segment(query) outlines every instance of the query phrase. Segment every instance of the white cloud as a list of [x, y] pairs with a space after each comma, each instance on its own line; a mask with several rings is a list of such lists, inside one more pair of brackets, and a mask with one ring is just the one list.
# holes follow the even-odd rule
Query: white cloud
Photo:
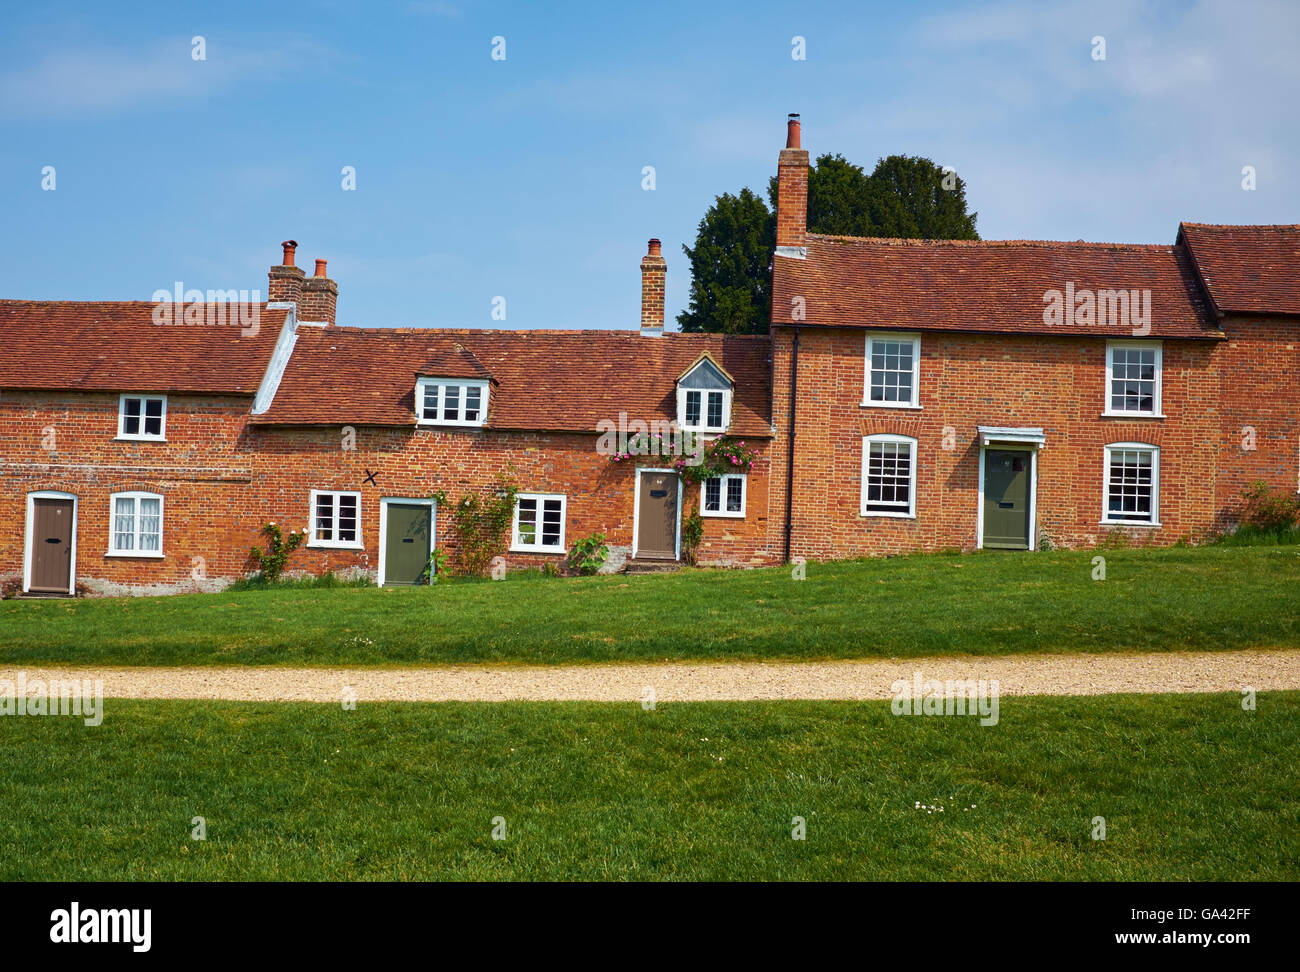
[[228, 46], [214, 38], [206, 38], [206, 60], [196, 61], [191, 58], [191, 38], [179, 37], [139, 50], [92, 47], [50, 53], [35, 63], [0, 76], [0, 117], [61, 117], [103, 114], [187, 98], [202, 97], [241, 81], [275, 79], [308, 61], [319, 66], [324, 50], [311, 42], [297, 41], [267, 50]]

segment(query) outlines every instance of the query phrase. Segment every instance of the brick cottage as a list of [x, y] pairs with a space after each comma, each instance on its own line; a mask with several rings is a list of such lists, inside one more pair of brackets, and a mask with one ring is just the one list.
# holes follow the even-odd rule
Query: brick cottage
[[[792, 115], [780, 161], [769, 336], [692, 335], [664, 331], [665, 260], [655, 239], [642, 261], [642, 312], [639, 330], [368, 329], [335, 325], [338, 288], [319, 259], [312, 277], [296, 266], [293, 241], [270, 272], [267, 302], [0, 302], [0, 581], [28, 593], [157, 593], [218, 588], [248, 571], [248, 550], [268, 521], [309, 534], [291, 569], [366, 573], [382, 585], [419, 583], [434, 547], [457, 554], [453, 517], [434, 497], [492, 496], [506, 480], [518, 490], [503, 556], [510, 570], [561, 562], [574, 541], [600, 531], [611, 547], [606, 569], [683, 558], [683, 525], [700, 516], [699, 564], [739, 566], [929, 550], [1093, 545], [1117, 530], [1135, 543], [1167, 544], [1231, 528], [1250, 482], [1294, 491], [1300, 482], [1300, 226], [1180, 226], [1174, 245], [854, 239], [806, 232], [808, 156]], [[677, 455], [633, 455], [614, 429], [642, 444], [658, 430], [670, 439], [742, 445], [752, 462], [696, 483]]]

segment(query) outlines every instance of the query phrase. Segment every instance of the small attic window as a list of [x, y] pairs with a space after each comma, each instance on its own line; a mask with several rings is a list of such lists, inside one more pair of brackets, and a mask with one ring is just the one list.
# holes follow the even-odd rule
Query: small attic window
[[678, 408], [678, 424], [681, 429], [705, 433], [723, 433], [729, 427], [732, 396], [733, 392], [731, 379], [708, 358], [703, 358], [680, 378], [677, 384]]
[[489, 383], [485, 380], [428, 378], [417, 378], [416, 395], [416, 410], [418, 425], [433, 425], [483, 426], [488, 408]]

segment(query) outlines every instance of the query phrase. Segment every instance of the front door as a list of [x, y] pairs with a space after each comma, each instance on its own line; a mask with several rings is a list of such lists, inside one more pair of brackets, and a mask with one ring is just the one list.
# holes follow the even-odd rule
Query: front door
[[431, 506], [424, 504], [407, 504], [391, 502], [386, 504], [387, 511], [385, 541], [384, 584], [409, 586], [421, 583], [431, 552], [430, 541]]
[[1012, 549], [1029, 549], [1030, 498], [1032, 453], [1025, 451], [987, 449], [985, 455], [983, 530], [983, 547]]
[[637, 557], [676, 560], [677, 554], [678, 500], [679, 478], [677, 473], [647, 471], [639, 473], [637, 512]]
[[71, 593], [72, 554], [74, 523], [74, 504], [72, 499], [36, 498], [32, 500], [31, 569], [28, 591], [42, 593]]

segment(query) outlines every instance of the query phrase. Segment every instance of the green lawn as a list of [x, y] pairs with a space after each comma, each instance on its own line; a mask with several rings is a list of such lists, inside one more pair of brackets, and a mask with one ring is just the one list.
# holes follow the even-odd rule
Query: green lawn
[[[971, 717], [893, 717], [887, 703], [732, 703], [667, 705], [648, 713], [636, 705], [495, 703], [362, 705], [350, 713], [334, 705], [107, 701], [103, 725], [89, 729], [77, 718], [0, 718], [0, 880], [481, 879], [861, 879], [1300, 880], [1300, 819], [1294, 759], [1300, 748], [1300, 692], [1260, 694], [1257, 712], [1244, 712], [1237, 694], [1003, 699], [999, 724], [984, 729]], [[189, 837], [194, 816], [207, 818], [207, 841]], [[790, 839], [795, 816], [806, 819], [806, 841]], [[1096, 816], [1106, 818], [1106, 840], [1090, 838]], [[505, 841], [490, 837], [495, 816], [505, 818]]]
[[[158, 598], [0, 601], [0, 663], [387, 665], [471, 662], [546, 663], [619, 660], [901, 657], [935, 654], [1300, 647], [1300, 547], [1283, 546], [924, 556], [807, 565], [807, 580], [794, 581], [789, 570], [687, 571], [671, 575], [490, 581], [401, 589], [268, 590]], [[1106, 557], [1106, 580], [1092, 580], [1094, 556]]]

